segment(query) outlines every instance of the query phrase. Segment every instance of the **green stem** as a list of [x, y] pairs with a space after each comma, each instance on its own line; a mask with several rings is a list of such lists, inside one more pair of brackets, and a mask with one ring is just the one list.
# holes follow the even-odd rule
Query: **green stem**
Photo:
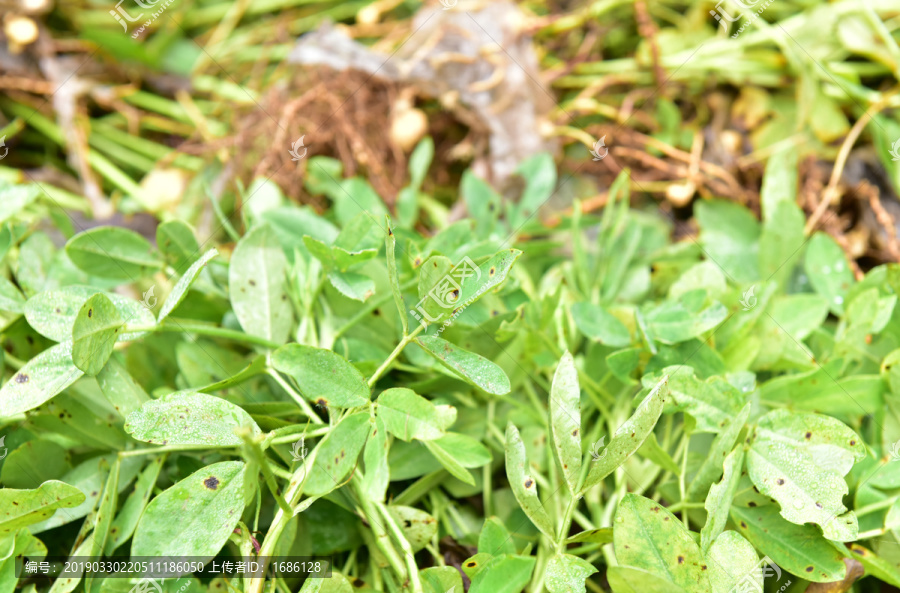
[[304, 413], [315, 422], [322, 424], [324, 423], [311, 407], [304, 397], [303, 397], [292, 388], [281, 376], [277, 370], [270, 368], [268, 374], [292, 397]]
[[246, 445], [252, 457], [260, 468], [267, 486], [272, 494], [281, 510], [286, 513], [292, 513], [292, 509], [284, 499], [280, 490], [276, 482], [270, 466], [261, 447], [259, 442], [255, 440], [248, 429], [240, 434]]
[[571, 524], [573, 514], [578, 505], [579, 497], [572, 495], [562, 520], [556, 544], [557, 553], [563, 553], [565, 550], [565, 544]]
[[900, 496], [894, 496], [878, 502], [863, 506], [854, 510], [857, 517], [893, 506], [897, 501]]
[[383, 503], [377, 502], [375, 504], [384, 519], [387, 526], [394, 538], [400, 546], [401, 550], [404, 554], [410, 581], [412, 593], [424, 593], [411, 545], [405, 536], [402, 531], [388, 511], [387, 507]]
[[368, 381], [368, 385], [371, 389], [377, 381], [389, 368], [394, 361], [408, 344], [419, 334], [426, 328], [420, 325], [411, 334], [404, 336], [400, 342], [394, 350], [375, 372]]
[[354, 474], [351, 483], [373, 535], [376, 545], [384, 555], [401, 582], [407, 579], [406, 569], [403, 562], [394, 548], [384, 527], [378, 517], [378, 513], [372, 501], [367, 498], [366, 494], [360, 484], [359, 474]]
[[261, 346], [271, 349], [277, 349], [282, 345], [243, 332], [212, 326], [190, 324], [172, 323], [174, 324], [148, 325], [128, 324], [124, 330], [129, 333], [134, 332], [170, 332], [191, 333], [234, 340]]

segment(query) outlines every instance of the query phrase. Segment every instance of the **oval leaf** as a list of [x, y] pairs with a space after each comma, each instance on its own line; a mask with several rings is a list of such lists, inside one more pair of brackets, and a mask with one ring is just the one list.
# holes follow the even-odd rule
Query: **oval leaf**
[[552, 521], [538, 496], [536, 481], [530, 476], [525, 447], [518, 430], [514, 425], [509, 424], [506, 433], [506, 470], [509, 483], [517, 501], [531, 521], [548, 537], [555, 538]]
[[420, 396], [411, 390], [404, 388], [392, 388], [381, 393], [377, 400], [379, 416], [383, 421], [387, 430], [401, 440], [408, 441], [415, 439], [426, 441], [441, 438], [444, 434], [436, 407], [428, 400]]
[[138, 440], [161, 445], [202, 445], [218, 447], [240, 446], [244, 441], [233, 431], [240, 427], [250, 427], [255, 435], [261, 431], [249, 414], [240, 407], [219, 397], [188, 391], [182, 391], [169, 394], [143, 404], [140, 408], [128, 415], [125, 430]]
[[112, 353], [119, 334], [123, 325], [123, 321], [112, 301], [101, 293], [97, 293], [85, 302], [75, 320], [72, 332], [73, 343], [72, 354], [74, 365], [90, 376], [95, 376], [102, 370]]
[[78, 506], [85, 500], [85, 496], [78, 488], [57, 480], [53, 480], [42, 483], [37, 489], [22, 490], [5, 488], [0, 489], [0, 507], [6, 511], [0, 516], [0, 535], [13, 533], [22, 527], [43, 521], [55, 513], [57, 508], [70, 508]]
[[212, 249], [204, 254], [201, 258], [194, 262], [179, 280], [165, 302], [159, 314], [159, 322], [163, 320], [183, 301], [192, 285], [208, 262], [218, 255], [218, 250]]
[[545, 587], [552, 593], [586, 593], [585, 580], [591, 575], [599, 571], [592, 564], [576, 556], [568, 554], [556, 554], [547, 562]]
[[131, 550], [132, 556], [188, 556], [213, 557], [220, 551], [232, 533], [244, 509], [244, 482], [245, 464], [239, 461], [224, 461], [204, 467], [167, 489], [151, 501], [142, 516], [135, 532]]
[[277, 343], [285, 343], [292, 325], [292, 312], [285, 289], [285, 279], [287, 267], [287, 260], [274, 232], [266, 226], [260, 226], [247, 233], [238, 243], [233, 253], [229, 270], [229, 288], [233, 309], [243, 330], [248, 334]]
[[416, 338], [416, 342], [427, 352], [436, 359], [445, 367], [471, 384], [491, 394], [498, 395], [504, 395], [510, 392], [510, 382], [503, 369], [489, 360], [477, 354], [465, 350], [443, 339], [431, 336], [421, 336]]
[[134, 231], [122, 227], [102, 226], [75, 235], [66, 245], [66, 253], [77, 267], [94, 276], [132, 282], [159, 269], [161, 265], [160, 260], [154, 255], [152, 246], [146, 239]]
[[563, 356], [556, 370], [551, 387], [549, 409], [553, 439], [560, 464], [570, 492], [575, 493], [578, 489], [581, 472], [582, 452], [580, 400], [580, 390], [577, 373], [572, 355], [567, 351]]
[[341, 485], [345, 478], [356, 465], [358, 456], [365, 444], [370, 430], [369, 415], [365, 413], [357, 413], [344, 418], [323, 440], [316, 449], [315, 462], [304, 487], [304, 493], [310, 496], [321, 496], [330, 492]]
[[72, 342], [68, 341], [57, 345], [39, 354], [18, 371], [0, 391], [0, 420], [37, 407], [56, 395], [80, 378], [84, 373], [73, 364], [72, 357]]
[[352, 408], [368, 404], [370, 391], [365, 378], [355, 367], [344, 358], [329, 350], [296, 344], [290, 344], [278, 349], [272, 357], [272, 364], [278, 370], [294, 377], [303, 396], [320, 405], [341, 408]]

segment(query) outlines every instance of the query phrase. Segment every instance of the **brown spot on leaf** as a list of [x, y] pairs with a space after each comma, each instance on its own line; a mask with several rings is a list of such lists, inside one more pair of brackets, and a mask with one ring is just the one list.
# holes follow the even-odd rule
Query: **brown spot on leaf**
[[572, 432], [572, 436], [574, 437], [578, 437], [579, 431], [579, 429], [574, 429]]
[[216, 490], [220, 482], [219, 482], [218, 478], [214, 477], [215, 476], [211, 476], [203, 481], [205, 487], [211, 490]]
[[88, 317], [91, 318], [92, 318], [93, 309], [89, 309], [88, 313]]
[[785, 483], [784, 479], [780, 478], [779, 478], [775, 481], [777, 485], [782, 485]]
[[477, 565], [477, 562], [473, 561], [471, 561], [467, 563], [466, 566], [467, 567], [471, 568]]
[[805, 433], [805, 437], [808, 441], [811, 438], [812, 434], [811, 432], [807, 432]]
[[16, 375], [15, 380], [16, 383], [21, 384], [27, 383], [29, 381], [29, 377], [28, 375], [23, 373], [20, 373]]
[[805, 568], [805, 571], [808, 572], [808, 573], [813, 571], [813, 566], [809, 566]]
[[529, 478], [525, 480], [524, 485], [526, 489], [529, 489], [533, 487], [534, 483], [534, 481]]
[[679, 564], [683, 564], [684, 562], [684, 557], [680, 555], [677, 558], [677, 560]]

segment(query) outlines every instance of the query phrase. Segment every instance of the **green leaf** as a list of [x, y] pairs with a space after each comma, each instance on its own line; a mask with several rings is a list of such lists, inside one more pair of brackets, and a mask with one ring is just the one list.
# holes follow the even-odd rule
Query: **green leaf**
[[503, 555], [494, 557], [477, 573], [473, 579], [468, 593], [520, 593], [531, 579], [536, 560], [534, 556], [526, 556]]
[[120, 510], [112, 522], [110, 534], [105, 547], [106, 555], [111, 555], [117, 548], [130, 539], [150, 499], [164, 461], [164, 457], [157, 457], [141, 472], [131, 492], [126, 499]]
[[582, 449], [581, 429], [580, 390], [577, 371], [572, 355], [565, 351], [556, 370], [551, 387], [549, 405], [550, 422], [557, 456], [571, 494], [577, 492], [581, 475]]
[[388, 272], [393, 298], [397, 307], [402, 325], [403, 335], [409, 334], [407, 313], [400, 286], [399, 275], [395, 253], [395, 247], [396, 239], [392, 229], [389, 217], [387, 220], [388, 233], [385, 240], [386, 244], [386, 255]]
[[721, 461], [727, 456], [734, 446], [749, 416], [751, 404], [747, 403], [736, 416], [717, 434], [710, 447], [707, 455], [691, 482], [687, 492], [688, 500], [697, 500], [705, 497], [711, 485], [723, 475], [723, 469]]
[[701, 531], [701, 550], [706, 554], [709, 550], [711, 545], [724, 530], [729, 516], [729, 512], [741, 475], [743, 464], [744, 452], [742, 448], [738, 448], [726, 457], [724, 464], [724, 477], [720, 483], [711, 486], [705, 504], [707, 515], [706, 523]]
[[459, 463], [451, 452], [444, 448], [435, 445], [435, 441], [424, 441], [426, 447], [432, 454], [450, 474], [459, 480], [472, 486], [476, 485], [472, 475]]
[[709, 579], [712, 586], [713, 593], [729, 593], [744, 590], [736, 587], [740, 586], [745, 587], [750, 583], [757, 585], [756, 590], [762, 590], [765, 574], [759, 564], [758, 556], [752, 545], [736, 531], [725, 531], [716, 537], [707, 551], [707, 557], [709, 569]]
[[92, 542], [89, 555], [95, 557], [101, 556], [105, 547], [110, 539], [110, 530], [116, 511], [118, 499], [119, 473], [121, 459], [117, 457], [111, 465], [110, 472], [100, 499], [94, 523], [94, 530], [92, 536]]
[[852, 512], [847, 513], [842, 501], [849, 489], [844, 477], [855, 462], [865, 458], [865, 448], [858, 435], [837, 420], [823, 415], [776, 410], [760, 419], [754, 440], [748, 453], [748, 474], [762, 495], [775, 499], [781, 507], [781, 516], [795, 524], [816, 523], [822, 527], [826, 538], [838, 541], [854, 541], [858, 534], [857, 520]]
[[117, 309], [110, 299], [102, 293], [97, 293], [85, 302], [75, 320], [72, 332], [73, 343], [72, 356], [75, 366], [90, 376], [95, 376], [102, 370], [112, 353], [124, 323]]
[[78, 234], [66, 243], [66, 252], [72, 262], [79, 268], [95, 276], [123, 281], [133, 282], [158, 270], [161, 266], [160, 260], [154, 255], [152, 246], [145, 238], [133, 231], [122, 227], [100, 226]]
[[323, 439], [317, 448], [315, 462], [304, 488], [304, 493], [310, 496], [321, 496], [339, 487], [350, 472], [357, 465], [357, 458], [365, 445], [370, 429], [368, 413], [358, 413], [343, 418]]
[[239, 446], [244, 442], [234, 431], [241, 427], [250, 427], [254, 434], [260, 434], [260, 430], [249, 414], [237, 405], [215, 396], [189, 391], [180, 391], [149, 401], [127, 416], [125, 430], [138, 440], [150, 443], [173, 446], [186, 445], [217, 447], [230, 447]]
[[147, 507], [140, 520], [134, 535], [131, 552], [133, 556], [198, 556], [212, 558], [222, 549], [240, 519], [244, 506], [244, 487], [245, 465], [239, 461], [224, 461], [206, 466], [170, 487], [153, 499]]
[[684, 590], [694, 592], [710, 592], [711, 588], [706, 570], [707, 564], [699, 548], [679, 519], [658, 503], [638, 495], [627, 493], [617, 506], [614, 525], [614, 543], [616, 558], [621, 565], [643, 569], [669, 581]]
[[302, 394], [306, 398], [321, 405], [340, 408], [352, 408], [368, 404], [370, 391], [366, 381], [362, 374], [344, 358], [329, 350], [296, 344], [289, 344], [278, 349], [272, 356], [272, 364], [277, 370], [292, 376], [296, 380]]
[[486, 553], [492, 556], [500, 554], [516, 554], [516, 549], [511, 534], [501, 520], [497, 517], [490, 517], [484, 520], [479, 536], [478, 543], [478, 551], [482, 553]]
[[445, 434], [438, 417], [438, 410], [431, 402], [407, 388], [392, 388], [381, 393], [377, 399], [378, 413], [388, 431], [396, 437], [405, 441], [416, 439], [424, 441], [436, 439]]
[[822, 232], [818, 232], [810, 239], [805, 258], [805, 267], [810, 283], [817, 293], [826, 300], [831, 311], [836, 315], [843, 315], [844, 301], [848, 291], [855, 281], [843, 249], [828, 235]]
[[426, 593], [463, 593], [464, 589], [463, 585], [462, 576], [456, 568], [452, 566], [444, 566], [442, 567], [430, 567], [420, 571], [420, 576]]
[[586, 593], [585, 581], [588, 577], [599, 571], [592, 564], [574, 555], [558, 553], [552, 557], [547, 564], [545, 586], [552, 593]]
[[[660, 372], [669, 376], [668, 387], [676, 409], [688, 413], [697, 421], [695, 432], [718, 432], [734, 418], [745, 403], [743, 395], [735, 388], [718, 376], [705, 381], [697, 378], [692, 367], [683, 365], [675, 365], [665, 368]], [[643, 380], [646, 387], [654, 380], [655, 376], [645, 376]]]
[[4, 276], [0, 276], [0, 311], [4, 311], [16, 314], [20, 314], [23, 312], [26, 299], [15, 285]]
[[277, 343], [282, 343], [286, 341], [292, 325], [292, 312], [285, 285], [287, 265], [287, 260], [274, 232], [267, 226], [259, 226], [248, 233], [239, 241], [232, 256], [229, 271], [229, 290], [235, 315], [246, 333]]
[[438, 525], [434, 517], [426, 512], [415, 508], [399, 505], [391, 505], [386, 507], [389, 514], [400, 528], [414, 553], [424, 548], [437, 533]]
[[42, 483], [37, 489], [22, 490], [6, 488], [0, 489], [0, 508], [6, 510], [0, 518], [0, 535], [15, 533], [19, 528], [43, 521], [55, 513], [57, 509], [71, 508], [79, 505], [85, 500], [85, 496], [80, 490], [61, 481], [53, 480]]
[[509, 483], [515, 497], [522, 509], [532, 522], [549, 538], [555, 538], [553, 523], [538, 496], [536, 481], [531, 477], [526, 456], [526, 451], [518, 430], [513, 424], [508, 424], [506, 432], [506, 470]]
[[759, 279], [758, 255], [760, 230], [758, 221], [750, 210], [738, 204], [723, 200], [701, 200], [695, 204], [695, 216], [701, 229], [700, 242], [708, 257], [724, 271], [726, 275], [739, 283], [749, 283]]
[[83, 372], [76, 367], [72, 360], [72, 342], [65, 342], [52, 347], [35, 357], [17, 372], [0, 390], [0, 419], [5, 419], [32, 409], [44, 403], [65, 389], [82, 376]]
[[581, 490], [582, 494], [599, 483], [627, 460], [633, 453], [639, 449], [655, 426], [662, 412], [667, 396], [663, 394], [663, 389], [669, 377], [664, 376], [642, 401], [629, 419], [619, 427], [608, 445], [598, 459], [593, 461], [588, 475]]
[[[714, 302], [705, 308], [687, 307], [684, 302], [691, 293], [687, 293], [680, 301], [667, 301], [647, 312], [645, 318], [654, 339], [669, 344], [675, 344], [698, 337], [722, 323], [728, 317], [728, 311], [720, 302]], [[705, 294], [704, 290], [699, 294]]]
[[178, 281], [162, 307], [159, 314], [159, 322], [162, 322], [183, 301], [192, 285], [196, 280], [202, 270], [212, 259], [218, 255], [218, 250], [211, 249], [195, 262], [190, 267]]
[[384, 500], [387, 487], [390, 480], [390, 469], [388, 462], [389, 443], [384, 422], [380, 416], [375, 416], [368, 438], [365, 445], [363, 457], [365, 465], [365, 474], [362, 483], [363, 489], [371, 500], [380, 502]]
[[612, 566], [607, 569], [607, 578], [613, 593], [687, 593], [687, 590], [681, 588], [670, 581], [653, 573], [629, 566]]
[[525, 186], [519, 199], [518, 204], [510, 205], [509, 225], [518, 233], [518, 228], [529, 221], [552, 195], [554, 191], [557, 177], [556, 166], [550, 153], [542, 152], [520, 163], [516, 169], [516, 173], [525, 179]]
[[182, 273], [190, 266], [201, 247], [196, 240], [193, 229], [186, 223], [180, 220], [171, 220], [158, 225], [156, 234], [157, 244], [166, 259], [178, 273]]
[[627, 328], [614, 316], [601, 306], [585, 302], [572, 305], [571, 311], [573, 319], [580, 332], [590, 339], [606, 345], [620, 348], [631, 344], [631, 335]]
[[416, 343], [445, 367], [469, 383], [492, 395], [504, 395], [510, 392], [510, 382], [505, 372], [498, 365], [479, 355], [465, 350], [441, 338], [430, 336], [420, 336], [415, 339]]
[[126, 368], [113, 356], [98, 374], [96, 378], [100, 388], [107, 400], [123, 418], [124, 418], [151, 399], [144, 390], [128, 372]]
[[607, 527], [586, 531], [571, 537], [566, 540], [566, 544], [584, 542], [605, 544], [606, 543], [611, 543], [614, 541], [613, 532], [613, 528]]
[[843, 580], [846, 569], [840, 552], [819, 534], [818, 528], [813, 525], [797, 525], [788, 522], [780, 517], [778, 509], [774, 504], [754, 507], [733, 506], [731, 510], [732, 518], [741, 534], [756, 548], [768, 556], [781, 568], [808, 581], [824, 583]]
[[856, 543], [851, 543], [848, 550], [852, 553], [852, 557], [858, 560], [864, 566], [866, 576], [872, 576], [895, 587], [900, 587], [900, 571], [894, 563], [874, 553], [870, 550]]
[[[28, 323], [40, 334], [56, 342], [63, 342], [72, 339], [72, 333], [76, 317], [87, 300], [99, 292], [90, 286], [71, 285], [61, 289], [41, 292], [28, 300], [25, 305], [24, 312]], [[103, 293], [114, 304], [126, 324], [153, 325], [156, 319], [140, 302], [112, 293]], [[121, 331], [117, 340], [122, 341], [139, 339], [147, 332], [133, 332], [122, 334]]]
[[348, 272], [333, 271], [327, 275], [331, 283], [339, 292], [348, 298], [362, 302], [364, 302], [374, 295], [376, 289], [374, 281], [368, 277], [358, 273], [352, 272]]

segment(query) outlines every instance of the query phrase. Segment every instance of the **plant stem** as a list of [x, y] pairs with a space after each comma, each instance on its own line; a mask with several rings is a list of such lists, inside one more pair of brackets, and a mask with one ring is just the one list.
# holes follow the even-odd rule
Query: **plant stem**
[[317, 423], [324, 424], [320, 417], [315, 412], [306, 400], [283, 379], [278, 371], [270, 367], [268, 373], [296, 402], [307, 416]]
[[375, 504], [385, 521], [388, 528], [404, 553], [412, 589], [412, 593], [424, 593], [420, 579], [413, 552], [410, 544], [400, 528], [394, 520], [383, 503], [377, 502]]
[[234, 330], [213, 326], [189, 324], [174, 323], [172, 324], [150, 325], [127, 324], [125, 330], [127, 333], [136, 332], [172, 332], [191, 333], [234, 340], [262, 346], [271, 349], [278, 349], [281, 345], [262, 338]]
[[390, 366], [408, 344], [420, 333], [426, 328], [420, 325], [410, 334], [403, 337], [400, 342], [394, 350], [375, 372], [368, 381], [368, 386], [371, 388], [384, 373], [388, 370]]
[[565, 549], [565, 543], [571, 524], [573, 514], [578, 505], [580, 498], [574, 495], [572, 495], [569, 503], [566, 509], [560, 526], [560, 530], [556, 544], [557, 553], [563, 553]]
[[355, 474], [351, 482], [353, 489], [357, 495], [360, 505], [372, 532], [377, 546], [385, 556], [395, 573], [399, 578], [401, 582], [405, 581], [408, 577], [404, 564], [391, 543], [388, 535], [382, 523], [378, 517], [378, 513], [373, 503], [369, 500], [360, 484], [359, 474]]

